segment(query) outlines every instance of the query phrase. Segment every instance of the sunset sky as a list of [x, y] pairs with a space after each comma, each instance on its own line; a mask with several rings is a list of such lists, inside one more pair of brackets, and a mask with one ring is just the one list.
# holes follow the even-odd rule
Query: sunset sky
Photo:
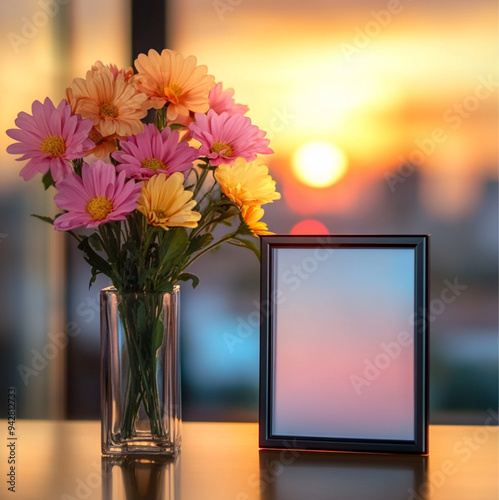
[[[338, 2], [262, 1], [205, 2], [198, 0], [169, 1], [169, 36], [172, 47], [187, 55], [192, 53], [227, 87], [236, 88], [236, 101], [250, 105], [250, 117], [270, 136], [275, 155], [271, 162], [291, 209], [306, 214], [350, 211], [372, 179], [392, 178], [401, 164], [412, 160], [425, 180], [421, 196], [436, 216], [464, 215], [480, 201], [484, 180], [497, 177], [497, 68], [496, 17], [497, 5], [491, 0], [472, 2], [442, 2], [399, 0]], [[34, 31], [28, 25], [41, 11], [34, 1], [7, 5], [2, 28], [10, 37], [4, 37], [1, 60], [4, 70], [1, 86], [2, 105], [1, 128], [9, 128], [19, 110], [28, 108], [33, 100], [48, 95], [57, 100], [73, 77], [82, 75], [96, 59], [129, 66], [129, 15], [122, 0], [113, 0], [99, 5], [101, 16], [94, 16], [93, 2], [75, 2]], [[336, 182], [341, 184], [341, 196], [328, 196], [328, 186], [309, 190], [291, 169], [292, 156], [300, 146], [318, 140], [330, 143], [346, 157], [346, 167]], [[67, 46], [58, 45], [58, 23], [66, 21], [71, 28]], [[3, 183], [15, 180], [17, 173], [2, 162]], [[304, 209], [292, 200], [298, 198], [316, 202]], [[3, 135], [0, 141], [2, 160], [8, 139]], [[60, 57], [69, 57], [70, 63], [61, 68]], [[107, 33], [105, 41], [91, 34], [95, 32]], [[332, 164], [328, 167], [330, 175], [340, 166]]]

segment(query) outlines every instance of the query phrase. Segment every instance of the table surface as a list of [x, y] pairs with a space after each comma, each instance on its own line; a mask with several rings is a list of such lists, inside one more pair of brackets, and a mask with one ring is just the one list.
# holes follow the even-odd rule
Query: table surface
[[357, 500], [425, 499], [438, 500], [498, 500], [498, 426], [430, 426], [429, 442], [430, 454], [426, 456], [263, 450], [258, 450], [258, 425], [250, 423], [206, 423], [184, 422], [182, 451], [176, 458], [153, 463], [121, 462], [100, 458], [100, 421], [17, 421], [15, 427], [15, 495], [9, 492], [5, 474], [10, 472], [7, 421], [1, 420], [2, 449], [0, 498], [51, 500], [135, 499], [202, 500], [319, 500], [326, 499]]

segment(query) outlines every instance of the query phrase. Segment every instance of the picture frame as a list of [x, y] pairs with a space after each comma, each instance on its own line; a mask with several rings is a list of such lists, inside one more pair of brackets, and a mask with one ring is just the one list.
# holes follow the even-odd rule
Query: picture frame
[[428, 297], [429, 235], [323, 235], [319, 236], [265, 235], [261, 238], [260, 408], [259, 415], [259, 448], [291, 449], [377, 453], [428, 454]]

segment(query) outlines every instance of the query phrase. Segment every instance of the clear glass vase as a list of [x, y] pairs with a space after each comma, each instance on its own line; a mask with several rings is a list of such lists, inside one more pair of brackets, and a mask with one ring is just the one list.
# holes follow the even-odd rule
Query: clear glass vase
[[172, 293], [120, 293], [113, 286], [101, 290], [101, 406], [102, 432], [102, 454], [106, 456], [127, 455], [173, 455], [181, 446], [181, 405], [178, 325], [179, 289], [177, 285]]

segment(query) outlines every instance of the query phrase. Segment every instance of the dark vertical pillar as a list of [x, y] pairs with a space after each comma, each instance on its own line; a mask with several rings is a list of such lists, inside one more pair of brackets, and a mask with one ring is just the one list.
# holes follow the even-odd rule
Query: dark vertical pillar
[[146, 53], [150, 48], [160, 52], [167, 47], [167, 0], [131, 0], [131, 11], [132, 59], [133, 62], [139, 53]]

